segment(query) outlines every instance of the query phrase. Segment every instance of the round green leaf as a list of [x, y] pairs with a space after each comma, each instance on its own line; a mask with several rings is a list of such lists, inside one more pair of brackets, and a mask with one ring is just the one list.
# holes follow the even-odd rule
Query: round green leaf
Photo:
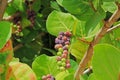
[[3, 47], [9, 39], [11, 36], [11, 26], [9, 22], [5, 21], [1, 21], [0, 24], [0, 49], [3, 48]]
[[64, 13], [56, 11], [53, 11], [48, 17], [46, 24], [47, 29], [50, 34], [57, 36], [60, 31], [64, 31], [71, 30], [77, 20], [70, 14], [68, 13]]
[[76, 58], [76, 59], [81, 60], [86, 50], [87, 46], [86, 44], [82, 42], [77, 40], [78, 41], [73, 42], [71, 45], [71, 50], [70, 50], [72, 55]]
[[93, 72], [97, 80], [118, 80], [119, 71], [120, 67], [120, 59], [119, 61], [120, 57], [120, 51], [116, 48], [110, 45], [106, 44], [98, 44], [100, 45], [96, 45], [94, 48], [94, 54], [92, 62]]
[[41, 80], [42, 76], [45, 75], [50, 74], [54, 76], [56, 76], [59, 71], [57, 70], [57, 66], [56, 57], [49, 57], [45, 55], [40, 55], [42, 56], [37, 57], [33, 63], [32, 66], [32, 68], [36, 74], [39, 80], [40, 79]]

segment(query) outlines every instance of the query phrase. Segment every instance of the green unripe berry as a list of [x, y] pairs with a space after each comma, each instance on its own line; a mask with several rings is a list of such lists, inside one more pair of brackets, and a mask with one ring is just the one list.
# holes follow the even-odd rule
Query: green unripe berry
[[63, 52], [63, 49], [61, 48], [58, 49], [59, 52]]
[[66, 64], [65, 62], [64, 62], [62, 62], [62, 66], [64, 66], [65, 68]]
[[58, 65], [62, 65], [62, 62], [60, 61], [57, 62]]
[[60, 67], [60, 70], [63, 71], [66, 69], [64, 67]]
[[64, 58], [62, 58], [61, 61], [64, 62], [67, 60]]
[[62, 52], [57, 52], [57, 55], [60, 56], [62, 55]]

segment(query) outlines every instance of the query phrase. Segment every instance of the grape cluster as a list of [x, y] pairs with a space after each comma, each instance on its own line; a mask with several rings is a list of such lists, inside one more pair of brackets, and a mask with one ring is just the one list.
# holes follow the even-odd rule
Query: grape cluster
[[32, 4], [35, 2], [32, 0], [25, 0], [25, 3], [27, 7], [27, 13], [26, 11], [27, 15], [27, 19], [30, 20], [31, 23], [30, 27], [33, 27], [35, 23], [35, 20], [36, 14], [34, 10], [32, 10]]
[[14, 32], [18, 37], [22, 31], [21, 18], [21, 16], [17, 16], [13, 18], [13, 21], [15, 32]]
[[42, 76], [42, 80], [55, 80], [55, 79], [52, 75], [48, 74], [45, 76], [46, 75]]
[[32, 10], [28, 9], [27, 12], [27, 16], [28, 20], [30, 20], [31, 24], [31, 26], [32, 28], [35, 23], [35, 20], [36, 14], [34, 10]]
[[66, 69], [70, 68], [71, 64], [70, 66], [69, 53], [69, 51], [70, 39], [72, 35], [70, 31], [65, 31], [67, 32], [60, 32], [58, 36], [55, 40], [55, 45], [56, 43], [55, 48], [58, 52], [57, 53], [57, 59], [58, 69], [62, 71], [64, 71]]

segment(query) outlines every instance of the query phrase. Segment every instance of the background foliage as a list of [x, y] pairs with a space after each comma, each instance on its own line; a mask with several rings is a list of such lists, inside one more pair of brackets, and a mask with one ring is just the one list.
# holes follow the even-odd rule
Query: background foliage
[[[75, 80], [74, 77], [75, 71], [77, 70], [79, 62], [80, 62], [85, 52], [87, 51], [89, 44], [94, 38], [104, 25], [104, 21], [107, 21], [111, 16], [118, 8], [117, 7], [116, 2], [119, 3], [120, 1], [118, 0], [11, 0], [8, 4], [5, 11], [4, 16], [2, 21], [0, 21], [0, 80], [19, 80], [17, 79], [24, 80], [42, 80], [42, 76], [45, 75], [50, 74], [55, 77], [56, 80]], [[118, 80], [120, 72], [120, 59], [119, 61], [120, 55], [120, 28], [118, 28], [111, 31], [106, 33], [106, 34], [94, 48], [94, 54], [91, 61], [89, 61], [88, 65], [87, 63], [86, 70], [92, 67], [92, 71], [88, 73], [84, 73], [80, 78], [80, 80]], [[70, 51], [70, 58], [71, 68], [67, 70], [63, 71], [59, 71], [57, 68], [57, 63], [56, 59], [57, 55], [56, 52], [58, 52], [54, 49], [55, 41], [55, 37], [57, 37], [60, 31], [61, 32], [65, 32], [67, 31], [71, 31], [72, 33], [70, 48], [69, 53]], [[113, 27], [119, 24], [120, 24], [119, 18], [111, 27]], [[13, 49], [12, 47], [13, 44]]]

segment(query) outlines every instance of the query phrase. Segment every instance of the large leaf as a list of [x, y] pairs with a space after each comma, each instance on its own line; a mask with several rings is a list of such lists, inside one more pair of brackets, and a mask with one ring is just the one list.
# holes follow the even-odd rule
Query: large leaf
[[78, 19], [75, 19], [72, 15], [68, 13], [64, 13], [56, 11], [53, 11], [48, 17], [46, 24], [48, 32], [53, 35], [56, 35], [57, 36], [60, 31], [64, 31], [71, 30], [77, 20]]
[[41, 77], [44, 75], [50, 74], [54, 76], [56, 76], [58, 72], [57, 67], [56, 57], [49, 57], [45, 55], [40, 55], [42, 56], [37, 57], [34, 62], [33, 61], [32, 67], [37, 76], [39, 80], [41, 80]]
[[40, 8], [41, 4], [41, 0], [35, 0], [33, 4], [32, 5], [32, 9], [36, 12], [38, 12]]
[[5, 21], [1, 21], [0, 24], [0, 49], [3, 48], [3, 47], [9, 39], [11, 36], [11, 30], [10, 23]]
[[[11, 70], [16, 79], [14, 80], [37, 80], [35, 73], [34, 73], [30, 67], [26, 64], [18, 62], [12, 61], [14, 62], [10, 62], [9, 66], [10, 64], [9, 68], [12, 68], [10, 70], [8, 69], [9, 70], [7, 74], [8, 77], [11, 73], [9, 73]], [[8, 80], [10, 80], [9, 78]]]
[[[55, 80], [66, 80], [64, 78], [69, 75], [69, 72], [67, 71], [62, 71], [64, 72], [59, 72], [61, 73], [57, 74], [55, 78], [57, 79]], [[62, 77], [61, 78], [61, 76], [62, 76]]]
[[85, 35], [85, 26], [86, 22], [84, 21], [79, 21], [81, 20], [77, 21], [76, 22], [72, 29], [72, 34], [75, 36], [80, 37], [84, 37]]
[[88, 8], [90, 7], [88, 2], [84, 0], [85, 1], [81, 0], [63, 0], [62, 3], [63, 7], [73, 14], [79, 14], [84, 12], [87, 11]]
[[81, 60], [81, 59], [83, 56], [86, 50], [87, 46], [86, 44], [80, 41], [77, 40], [71, 44], [71, 53], [76, 59]]
[[103, 20], [102, 19], [106, 18], [105, 17], [105, 13], [103, 9], [101, 8], [91, 16], [86, 23], [85, 29], [86, 27], [86, 33], [88, 33], [88, 34], [93, 31], [98, 24], [99, 23]]
[[75, 61], [71, 59], [70, 61], [71, 67], [68, 69], [69, 73], [72, 73], [76, 71], [78, 67], [77, 61], [76, 63]]
[[120, 59], [119, 61], [120, 57], [120, 51], [116, 48], [110, 45], [106, 44], [98, 44], [100, 45], [96, 45], [94, 48], [94, 54], [92, 62], [93, 71], [94, 75], [97, 80], [118, 80], [118, 78], [120, 67]]
[[73, 14], [77, 16], [77, 18], [79, 18], [81, 20], [85, 20], [89, 19], [91, 15], [93, 15], [94, 12], [89, 3], [88, 0], [63, 0], [62, 3], [63, 7], [68, 11]]
[[88, 80], [97, 80], [94, 75], [94, 73], [93, 73], [89, 75]]
[[103, 2], [102, 8], [107, 12], [108, 11], [112, 13], [116, 12], [114, 11], [117, 10], [117, 5], [113, 2]]
[[87, 36], [85, 37], [84, 38], [88, 41], [92, 41], [94, 36], [96, 35], [102, 26], [103, 24], [103, 22], [100, 23], [99, 22], [93, 30], [90, 29], [88, 33], [88, 35], [86, 31]]

